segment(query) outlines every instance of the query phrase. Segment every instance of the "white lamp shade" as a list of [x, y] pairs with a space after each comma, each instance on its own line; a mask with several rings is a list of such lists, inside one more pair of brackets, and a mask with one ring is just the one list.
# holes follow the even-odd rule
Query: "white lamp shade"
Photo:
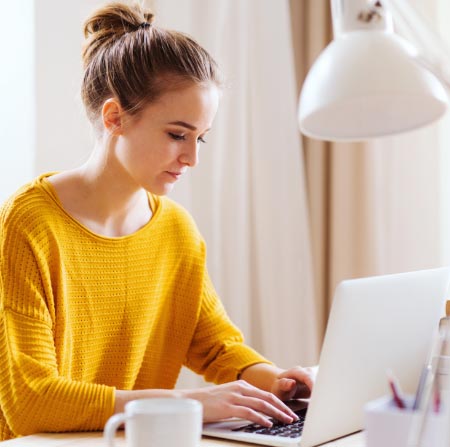
[[313, 65], [304, 83], [300, 97], [299, 112], [299, 122], [301, 131], [308, 136], [319, 139], [341, 141], [350, 141], [390, 135], [421, 127], [436, 120], [445, 113], [448, 99], [446, 92], [440, 82], [428, 71], [422, 67], [414, 60], [415, 50], [408, 42], [393, 33], [382, 31], [354, 31], [343, 34], [333, 41], [321, 54]]

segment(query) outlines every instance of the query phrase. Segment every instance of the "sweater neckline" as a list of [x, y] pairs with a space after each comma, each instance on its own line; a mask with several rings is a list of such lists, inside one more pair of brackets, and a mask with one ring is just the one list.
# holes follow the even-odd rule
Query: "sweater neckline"
[[154, 225], [159, 216], [162, 205], [160, 198], [148, 192], [147, 193], [150, 207], [152, 211], [152, 215], [148, 222], [140, 228], [134, 232], [126, 235], [114, 237], [100, 234], [95, 232], [80, 222], [69, 213], [65, 209], [60, 201], [58, 196], [52, 184], [48, 181], [48, 177], [56, 174], [58, 172], [49, 172], [39, 176], [36, 180], [36, 184], [40, 187], [57, 207], [64, 217], [72, 222], [92, 237], [106, 241], [122, 241], [132, 239], [147, 231], [151, 227]]

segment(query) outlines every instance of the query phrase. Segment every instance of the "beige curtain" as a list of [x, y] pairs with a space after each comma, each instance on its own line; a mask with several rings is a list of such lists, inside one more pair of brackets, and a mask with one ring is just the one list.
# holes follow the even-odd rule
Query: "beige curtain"
[[[329, 301], [328, 241], [329, 195], [330, 181], [330, 143], [323, 142], [303, 137], [303, 149], [308, 196], [313, 257], [315, 289], [318, 314], [318, 325], [320, 333], [323, 334], [329, 310]], [[331, 27], [328, 0], [317, 0], [313, 2], [306, 0], [290, 0], [293, 44], [296, 70], [298, 95], [309, 68], [322, 49], [327, 45], [331, 38]]]
[[[335, 286], [343, 279], [435, 267], [441, 264], [441, 237], [439, 200], [440, 194], [439, 168], [441, 159], [435, 126], [399, 137], [376, 140], [369, 143], [329, 143], [303, 138], [303, 150], [305, 162], [314, 265], [316, 298], [320, 317], [318, 323], [323, 335], [325, 328]], [[298, 89], [298, 93], [309, 68], [320, 52], [332, 39], [330, 0], [290, 0]]]

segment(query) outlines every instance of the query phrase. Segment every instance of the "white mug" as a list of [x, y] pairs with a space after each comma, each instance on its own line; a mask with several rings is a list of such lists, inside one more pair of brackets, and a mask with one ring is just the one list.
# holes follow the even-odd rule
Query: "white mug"
[[114, 415], [107, 421], [104, 431], [104, 435], [108, 447], [115, 447], [114, 439], [116, 432], [120, 425], [125, 424], [126, 447], [172, 447], [176, 446], [191, 447], [198, 447], [200, 443], [202, 427], [202, 406], [200, 402], [192, 399], [176, 398], [155, 398], [153, 399], [140, 399], [128, 402], [125, 406], [125, 412]]

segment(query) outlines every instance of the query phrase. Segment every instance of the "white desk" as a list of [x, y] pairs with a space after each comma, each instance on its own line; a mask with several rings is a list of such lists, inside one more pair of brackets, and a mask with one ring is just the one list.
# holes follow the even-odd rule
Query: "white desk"
[[[2, 442], [3, 447], [107, 447], [101, 432], [93, 432], [91, 433], [73, 433], [51, 434], [38, 434], [24, 437]], [[320, 447], [365, 447], [364, 433], [358, 433], [323, 445]], [[221, 440], [210, 438], [203, 438], [200, 447], [257, 447], [257, 444], [252, 444]], [[119, 447], [127, 447], [122, 433], [118, 435], [116, 445]]]

